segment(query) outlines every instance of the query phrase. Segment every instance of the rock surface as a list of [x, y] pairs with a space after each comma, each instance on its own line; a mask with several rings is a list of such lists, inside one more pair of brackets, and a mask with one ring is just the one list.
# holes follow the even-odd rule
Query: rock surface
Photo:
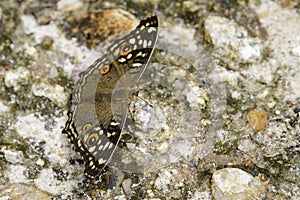
[[212, 179], [212, 196], [217, 200], [236, 200], [263, 199], [265, 195], [265, 190], [263, 185], [256, 179], [250, 174], [244, 171], [237, 168], [225, 168], [214, 172]]

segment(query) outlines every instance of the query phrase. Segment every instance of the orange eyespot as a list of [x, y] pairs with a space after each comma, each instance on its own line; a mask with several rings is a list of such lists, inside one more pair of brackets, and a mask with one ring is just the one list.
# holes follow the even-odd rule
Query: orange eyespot
[[103, 75], [107, 74], [110, 70], [111, 66], [110, 68], [110, 65], [106, 65], [102, 66], [100, 70], [100, 74]]
[[92, 135], [91, 133], [87, 139], [86, 143], [90, 146], [96, 145], [94, 144], [99, 140], [99, 136], [98, 133], [92, 133]]
[[128, 43], [126, 43], [120, 47], [120, 54], [121, 56], [125, 56], [129, 54], [132, 50], [132, 46]]
[[82, 131], [84, 131], [88, 129], [92, 124], [91, 123], [87, 123], [82, 126]]

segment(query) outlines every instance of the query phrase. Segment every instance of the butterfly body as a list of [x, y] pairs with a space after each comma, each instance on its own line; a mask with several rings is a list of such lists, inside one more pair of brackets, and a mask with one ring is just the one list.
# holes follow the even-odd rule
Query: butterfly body
[[155, 15], [144, 20], [142, 20], [138, 27], [127, 35], [118, 40], [108, 48], [107, 53], [95, 61], [87, 70], [80, 74], [80, 77], [70, 98], [70, 103], [66, 125], [63, 132], [67, 134], [73, 144], [83, 157], [86, 163], [85, 172], [92, 177], [99, 175], [110, 159], [120, 139], [122, 129], [124, 125], [127, 113], [128, 105], [127, 97], [131, 88], [132, 88], [142, 75], [151, 56], [156, 41], [157, 35], [158, 21]]

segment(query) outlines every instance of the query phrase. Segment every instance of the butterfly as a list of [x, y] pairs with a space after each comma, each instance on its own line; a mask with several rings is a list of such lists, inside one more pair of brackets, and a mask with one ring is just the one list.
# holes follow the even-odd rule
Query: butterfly
[[144, 72], [154, 49], [157, 37], [158, 29], [158, 20], [156, 16], [151, 16], [141, 21], [137, 27], [128, 34], [116, 40], [107, 50], [106, 54], [97, 60], [83, 72], [81, 73], [78, 81], [74, 88], [69, 100], [68, 119], [62, 133], [67, 134], [75, 148], [83, 156], [85, 163], [85, 172], [92, 177], [97, 177], [108, 163], [118, 144], [126, 118], [128, 107], [128, 102], [126, 98], [123, 94], [129, 91], [121, 88], [133, 88]]

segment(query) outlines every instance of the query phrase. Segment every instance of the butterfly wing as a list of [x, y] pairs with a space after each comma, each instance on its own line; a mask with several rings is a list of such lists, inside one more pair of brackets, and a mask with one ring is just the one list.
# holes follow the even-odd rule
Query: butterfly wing
[[[116, 88], [133, 87], [143, 73], [152, 53], [156, 41], [158, 24], [157, 17], [153, 16], [141, 21], [137, 28], [125, 36], [119, 39], [108, 48], [107, 54], [100, 58], [84, 72], [81, 74], [70, 100], [71, 103], [68, 114], [68, 120], [63, 132], [67, 134], [76, 148], [84, 158], [86, 165], [85, 171], [92, 177], [99, 175], [102, 170], [107, 164], [119, 141], [121, 133], [126, 117], [128, 106], [128, 102], [122, 100], [123, 96], [119, 95], [120, 99], [112, 105], [112, 96]], [[123, 89], [116, 89], [122, 93]], [[112, 107], [118, 111], [113, 112]]]
[[135, 30], [134, 30], [129, 34], [118, 40], [109, 48], [108, 53], [110, 55], [109, 59], [113, 61], [117, 65], [119, 65], [118, 72], [121, 78], [126, 72], [126, 77], [123, 77], [124, 81], [122, 87], [127, 87], [125, 86], [133, 87], [143, 73], [148, 62], [151, 56], [156, 42], [158, 29], [158, 20], [156, 16], [152, 16], [143, 20], [142, 20]]

